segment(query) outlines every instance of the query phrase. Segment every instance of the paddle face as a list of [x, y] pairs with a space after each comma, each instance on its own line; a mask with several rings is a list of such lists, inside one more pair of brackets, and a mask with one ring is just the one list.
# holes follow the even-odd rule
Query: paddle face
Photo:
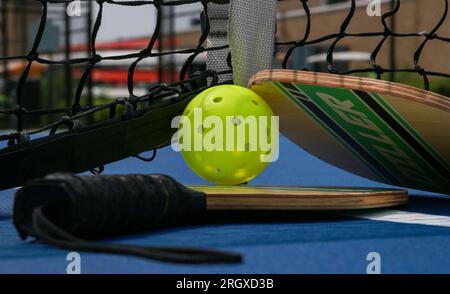
[[250, 82], [250, 88], [265, 99], [271, 106], [276, 115], [280, 115], [280, 126], [282, 133], [299, 146], [323, 160], [352, 173], [381, 182], [394, 185], [441, 193], [450, 194], [450, 113], [450, 98], [426, 91], [394, 83], [364, 78], [288, 70], [260, 71]]
[[369, 188], [331, 187], [310, 187], [288, 186], [279, 187], [249, 186], [244, 185], [242, 186], [190, 186], [189, 188], [206, 194], [207, 210], [293, 210], [316, 211], [330, 211], [349, 210], [390, 207], [407, 204], [408, 200], [408, 193], [404, 190], [391, 189]]

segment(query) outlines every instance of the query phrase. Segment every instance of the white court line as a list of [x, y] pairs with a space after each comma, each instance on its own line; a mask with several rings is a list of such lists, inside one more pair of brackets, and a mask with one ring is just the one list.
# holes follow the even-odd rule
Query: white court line
[[380, 221], [384, 221], [397, 223], [410, 224], [414, 224], [434, 226], [445, 227], [450, 227], [450, 217], [446, 216], [434, 215], [422, 213], [409, 212], [397, 210], [381, 210], [383, 211], [367, 212], [347, 212], [342, 215], [358, 218]]

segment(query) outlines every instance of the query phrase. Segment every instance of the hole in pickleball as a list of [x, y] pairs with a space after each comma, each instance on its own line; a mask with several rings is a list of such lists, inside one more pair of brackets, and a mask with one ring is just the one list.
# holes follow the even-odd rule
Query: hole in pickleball
[[272, 140], [271, 131], [268, 127], [267, 129], [267, 143], [271, 144]]
[[253, 104], [255, 104], [257, 107], [259, 105], [257, 101], [256, 100], [252, 100]]
[[222, 101], [224, 99], [221, 97], [216, 97], [212, 100], [216, 103], [218, 103]]
[[249, 152], [250, 150], [250, 144], [247, 142], [245, 145], [245, 152]]
[[[183, 138], [180, 133], [178, 136], [178, 143], [181, 144], [183, 143]], [[183, 129], [183, 123], [180, 123], [179, 125], [179, 129]]]
[[219, 172], [220, 174], [221, 170], [220, 168], [215, 169], [218, 171], [216, 172]]
[[232, 122], [235, 126], [239, 126], [242, 122], [241, 122], [240, 118], [236, 117], [233, 117]]

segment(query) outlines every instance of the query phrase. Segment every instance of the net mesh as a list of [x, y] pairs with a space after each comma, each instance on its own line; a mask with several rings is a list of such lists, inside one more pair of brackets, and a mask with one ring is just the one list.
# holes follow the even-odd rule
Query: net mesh
[[[25, 55], [11, 56], [0, 56], [1, 62], [24, 61], [26, 65], [17, 82], [14, 107], [0, 108], [0, 116], [15, 118], [14, 130], [0, 136], [0, 141], [7, 141], [7, 146], [26, 145], [30, 140], [30, 135], [40, 133], [51, 136], [63, 128], [73, 129], [82, 124], [89, 123], [88, 119], [98, 112], [107, 112], [106, 121], [118, 116], [126, 120], [133, 111], [150, 109], [153, 104], [163, 101], [182, 99], [218, 83], [229, 82], [232, 71], [229, 54], [221, 54], [220, 51], [226, 49], [229, 45], [217, 41], [215, 28], [217, 24], [209, 21], [217, 16], [210, 10], [214, 5], [219, 6], [228, 1], [189, 0], [167, 1], [160, 0], [150, 1], [128, 1], [102, 0], [92, 1], [97, 7], [97, 12], [93, 19], [89, 39], [89, 56], [82, 58], [57, 60], [44, 58], [40, 53], [44, 32], [48, 22], [49, 6], [57, 3], [70, 4], [71, 0], [27, 0], [40, 4], [40, 22], [30, 50]], [[282, 68], [289, 68], [297, 49], [314, 45], [322, 45], [325, 49], [326, 71], [338, 74], [370, 74], [379, 79], [397, 73], [412, 73], [423, 79], [423, 87], [429, 90], [432, 77], [450, 79], [450, 73], [426, 68], [423, 64], [424, 53], [431, 44], [441, 46], [450, 46], [450, 37], [443, 34], [448, 34], [448, 0], [436, 0], [440, 5], [434, 13], [433, 22], [429, 30], [417, 32], [397, 32], [393, 27], [395, 18], [402, 4], [410, 1], [392, 1], [389, 9], [378, 17], [382, 30], [362, 32], [350, 32], [349, 27], [354, 24], [355, 13], [361, 5], [361, 1], [345, 1], [344, 18], [339, 27], [332, 28], [333, 33], [321, 35], [313, 34], [314, 26], [312, 19], [313, 1], [301, 0], [295, 1], [297, 9], [306, 19], [303, 25], [295, 28], [296, 37], [290, 40], [279, 38], [276, 44], [278, 53], [283, 52], [280, 63]], [[97, 37], [102, 24], [102, 19], [105, 9], [109, 5], [114, 6], [141, 7], [152, 6], [156, 12], [156, 24], [153, 32], [147, 39], [147, 46], [142, 50], [128, 54], [102, 56], [97, 49]], [[73, 97], [64, 97], [60, 99], [70, 99], [70, 106], [33, 109], [26, 108], [23, 103], [24, 87], [34, 64], [71, 66], [82, 68], [82, 73], [77, 82]], [[164, 17], [163, 8], [196, 4], [202, 7], [204, 17], [202, 25], [198, 32], [196, 44], [193, 48], [177, 48], [158, 50], [158, 38], [162, 36]], [[94, 68], [104, 62], [115, 62], [125, 60], [129, 62], [127, 82], [128, 95], [99, 105], [92, 105], [83, 100], [83, 94], [90, 83], [90, 78]], [[135, 93], [135, 72], [140, 63], [148, 59], [160, 59], [177, 55], [187, 56], [180, 69], [177, 81], [169, 84], [160, 83], [148, 88], [146, 94], [140, 95]], [[370, 54], [369, 66], [340, 70], [336, 65], [336, 56], [339, 51], [338, 46], [350, 39], [367, 39], [375, 42]], [[415, 39], [417, 44], [411, 57], [411, 67], [394, 67], [392, 62], [387, 67], [379, 62], [380, 51], [393, 49], [394, 40], [398, 43], [411, 38]], [[207, 69], [193, 74], [191, 68], [198, 57], [205, 53], [222, 66]], [[26, 127], [24, 121], [30, 116], [46, 116], [54, 119], [43, 126], [31, 130]], [[283, 32], [279, 21], [278, 34]], [[385, 4], [391, 1], [380, 1]], [[308, 66], [302, 69], [311, 70]], [[362, 1], [366, 4], [372, 1]], [[277, 18], [282, 19], [280, 13]], [[445, 61], [436, 60], [437, 63]]]
[[[424, 50], [432, 42], [442, 42], [441, 46], [449, 45], [450, 39], [448, 36], [440, 35], [437, 32], [444, 28], [448, 15], [448, 0], [444, 0], [438, 1], [442, 4], [439, 8], [440, 11], [434, 11], [434, 18], [435, 24], [428, 24], [433, 27], [428, 31], [416, 32], [397, 32], [392, 29], [392, 20], [400, 10], [401, 4], [407, 2], [402, 0], [394, 1], [390, 1], [392, 6], [390, 10], [379, 17], [384, 30], [379, 31], [352, 33], [347, 31], [354, 18], [357, 6], [357, 1], [351, 1], [347, 14], [336, 33], [322, 36], [318, 38], [310, 38], [312, 28], [311, 21], [311, 13], [307, 0], [300, 1], [306, 14], [307, 20], [307, 24], [303, 30], [304, 33], [302, 39], [291, 41], [278, 43], [278, 45], [290, 46], [283, 61], [283, 67], [285, 68], [292, 52], [297, 48], [324, 42], [331, 41], [326, 54], [326, 59], [328, 71], [332, 73], [346, 74], [369, 73], [375, 73], [379, 80], [384, 73], [396, 73], [403, 72], [420, 74], [424, 81], [424, 88], [430, 90], [429, 76], [450, 77], [449, 73], [430, 71], [421, 66], [421, 61]], [[334, 56], [338, 44], [349, 38], [364, 38], [371, 39], [381, 38], [372, 51], [370, 55], [370, 67], [339, 71], [334, 65]], [[384, 46], [388, 46], [386, 41], [394, 39], [411, 38], [417, 38], [418, 45], [412, 57], [413, 61], [413, 68], [390, 68], [379, 65], [377, 61], [379, 53], [383, 50]]]

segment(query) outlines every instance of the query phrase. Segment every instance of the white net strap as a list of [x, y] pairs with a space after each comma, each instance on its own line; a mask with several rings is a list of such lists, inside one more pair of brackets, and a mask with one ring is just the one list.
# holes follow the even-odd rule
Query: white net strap
[[256, 1], [236, 0], [231, 0], [230, 7], [228, 29], [228, 38], [232, 54], [233, 78], [236, 85], [247, 86], [251, 77], [259, 71], [265, 69], [271, 69], [273, 62], [274, 48], [276, 29], [277, 0], [260, 0]]
[[[208, 12], [210, 24], [210, 32], [207, 41], [207, 47], [220, 47], [228, 44], [227, 28], [228, 20], [229, 4], [222, 4], [208, 3]], [[229, 54], [230, 50], [228, 49], [215, 50], [207, 52], [207, 69], [219, 72], [230, 70], [230, 68], [227, 63], [227, 58]], [[219, 82], [223, 82], [232, 79], [232, 74], [228, 74], [224, 75], [219, 75]]]
[[229, 4], [218, 4], [210, 3], [208, 7], [211, 31], [208, 41], [208, 46], [221, 46], [229, 44], [230, 50], [223, 50], [212, 51], [208, 52], [207, 68], [219, 71], [229, 69], [227, 62], [227, 55], [231, 49], [232, 55], [233, 77], [231, 75], [221, 76], [220, 81], [233, 78], [234, 82], [237, 85], [247, 86], [249, 79], [260, 70], [272, 68], [276, 28], [277, 0], [260, 0], [256, 1], [242, 0], [231, 0]]

